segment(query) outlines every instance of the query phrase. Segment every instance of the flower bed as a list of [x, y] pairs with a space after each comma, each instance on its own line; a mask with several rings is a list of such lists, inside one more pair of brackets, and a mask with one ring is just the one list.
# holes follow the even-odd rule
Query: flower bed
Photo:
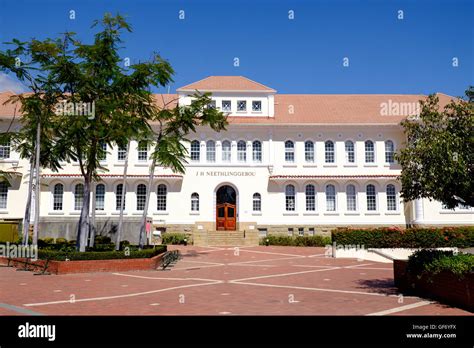
[[332, 241], [339, 245], [362, 245], [366, 248], [434, 248], [449, 247], [466, 248], [474, 246], [474, 226], [463, 226], [459, 227], [427, 228], [410, 228], [406, 229], [396, 228], [382, 228], [362, 229], [340, 228], [332, 231]]
[[402, 260], [394, 260], [394, 277], [395, 285], [399, 290], [403, 292], [436, 299], [446, 303], [464, 308], [470, 311], [474, 311], [474, 255], [455, 255], [451, 252], [423, 250], [414, 254], [408, 261]]
[[[157, 268], [163, 255], [166, 250], [166, 246], [160, 246], [154, 249], [148, 249], [132, 251], [129, 254], [123, 251], [103, 252], [70, 252], [46, 250], [40, 250], [38, 254], [38, 260], [34, 261], [27, 261], [31, 265], [27, 268], [39, 270], [43, 268], [47, 263], [47, 272], [54, 274], [83, 273], [96, 272], [111, 272], [139, 270], [152, 270]], [[17, 258], [13, 260], [13, 265], [22, 268], [26, 259], [22, 258]], [[0, 258], [0, 262], [7, 264], [9, 259], [4, 258]]]

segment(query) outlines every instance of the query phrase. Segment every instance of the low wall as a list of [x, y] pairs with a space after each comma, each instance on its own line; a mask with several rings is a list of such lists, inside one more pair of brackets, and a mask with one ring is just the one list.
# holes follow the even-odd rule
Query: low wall
[[428, 297], [433, 298], [445, 303], [461, 307], [474, 312], [474, 274], [467, 274], [464, 278], [460, 279], [451, 272], [444, 271], [432, 276], [430, 280], [426, 275], [419, 278], [417, 276], [411, 275], [407, 272], [407, 266], [408, 262], [404, 260], [394, 260], [394, 279], [395, 285], [400, 291], [415, 294], [422, 297]]
[[[120, 272], [129, 271], [150, 270], [154, 270], [159, 266], [163, 253], [150, 258], [119, 259], [101, 260], [88, 260], [66, 261], [49, 261], [47, 272], [54, 274], [89, 273], [98, 272]], [[36, 265], [38, 265], [37, 270], [44, 266], [47, 260], [37, 260], [30, 263]], [[13, 263], [18, 268], [24, 267], [24, 264], [16, 261], [26, 261], [22, 258], [13, 259]], [[5, 258], [0, 258], [0, 263], [7, 264], [8, 260]]]

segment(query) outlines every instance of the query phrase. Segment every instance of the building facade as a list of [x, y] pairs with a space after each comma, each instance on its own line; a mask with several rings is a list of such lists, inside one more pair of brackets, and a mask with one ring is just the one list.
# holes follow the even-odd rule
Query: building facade
[[[126, 150], [104, 144], [108, 155], [101, 161], [106, 169], [101, 175], [101, 181], [94, 184], [92, 201], [98, 234], [113, 234], [118, 223], [121, 195], [125, 192], [125, 239], [136, 242], [147, 190], [152, 191], [148, 214], [150, 230], [210, 233], [217, 230], [230, 231], [244, 231], [262, 236], [271, 233], [306, 235], [325, 233], [338, 226], [355, 226], [459, 225], [474, 223], [474, 210], [465, 206], [447, 211], [440, 202], [423, 199], [404, 204], [400, 197], [400, 184], [396, 177], [402, 172], [393, 155], [406, 141], [399, 121], [417, 112], [416, 106], [422, 95], [285, 95], [254, 81], [238, 76], [212, 76], [178, 89], [177, 94], [157, 95], [157, 103], [188, 105], [194, 91], [211, 92], [214, 105], [228, 115], [229, 125], [226, 131], [216, 132], [204, 127], [189, 136], [191, 141], [187, 144], [189, 157], [184, 176], [157, 166], [152, 187], [147, 188], [150, 146], [133, 141], [130, 148], [127, 185], [121, 186]], [[75, 239], [78, 218], [83, 200], [83, 188], [78, 163], [65, 163], [58, 174], [43, 168], [40, 202], [40, 235]], [[11, 185], [0, 183], [0, 219], [9, 220], [22, 219], [27, 197], [29, 164], [5, 143], [0, 146], [0, 169], [17, 173], [10, 179]], [[2, 129], [20, 126], [13, 107], [2, 105]], [[441, 102], [449, 103], [450, 97], [440, 94]], [[9, 93], [2, 93], [0, 99], [5, 100]]]

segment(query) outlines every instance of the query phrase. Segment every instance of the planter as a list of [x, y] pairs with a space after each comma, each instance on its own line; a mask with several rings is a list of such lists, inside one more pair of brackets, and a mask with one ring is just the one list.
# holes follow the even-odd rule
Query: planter
[[[111, 259], [109, 260], [89, 260], [67, 261], [49, 261], [47, 271], [52, 274], [88, 273], [97, 272], [119, 272], [145, 270], [154, 270], [158, 267], [163, 254], [160, 254], [150, 258]], [[38, 269], [45, 266], [46, 260], [37, 260], [30, 262], [33, 265], [37, 265]], [[7, 259], [3, 258], [0, 258], [0, 262], [7, 263]], [[15, 266], [15, 260], [20, 261], [26, 261], [22, 258], [12, 260]], [[17, 268], [22, 268], [24, 264], [18, 264]]]
[[474, 274], [469, 274], [460, 280], [457, 275], [447, 271], [444, 271], [430, 277], [425, 275], [420, 278], [414, 275], [407, 274], [407, 266], [408, 262], [404, 260], [394, 260], [394, 278], [395, 286], [402, 292], [411, 293], [423, 297], [427, 297], [439, 300], [444, 303], [460, 307], [468, 310], [474, 312]]

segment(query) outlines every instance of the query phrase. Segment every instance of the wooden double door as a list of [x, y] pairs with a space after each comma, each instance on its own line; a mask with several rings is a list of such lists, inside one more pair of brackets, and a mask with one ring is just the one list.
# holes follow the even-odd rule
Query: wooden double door
[[236, 193], [234, 189], [230, 186], [225, 185], [218, 189], [216, 196], [216, 230], [236, 230], [237, 211], [236, 200]]

